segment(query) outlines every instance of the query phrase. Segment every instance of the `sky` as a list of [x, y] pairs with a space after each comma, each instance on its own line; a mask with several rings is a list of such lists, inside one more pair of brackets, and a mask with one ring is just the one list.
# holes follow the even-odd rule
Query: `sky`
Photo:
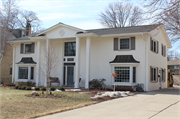
[[[98, 18], [99, 20], [99, 15], [108, 5], [108, 4], [116, 1], [118, 0], [24, 0], [19, 3], [19, 6], [24, 9], [34, 11], [42, 22], [42, 27], [44, 28], [48, 28], [60, 22], [79, 28], [84, 29], [92, 29], [103, 28], [103, 26], [99, 23]], [[122, 0], [119, 2], [123, 2], [126, 0]]]

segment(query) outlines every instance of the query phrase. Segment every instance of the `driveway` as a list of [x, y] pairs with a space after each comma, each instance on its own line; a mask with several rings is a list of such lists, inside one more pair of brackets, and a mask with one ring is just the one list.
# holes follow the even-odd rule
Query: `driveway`
[[64, 112], [54, 114], [45, 116], [36, 119], [180, 119], [180, 87], [176, 86], [173, 91], [173, 88], [163, 89], [160, 90], [147, 92], [139, 94], [132, 96], [121, 98], [111, 100], [96, 104], [76, 109]]

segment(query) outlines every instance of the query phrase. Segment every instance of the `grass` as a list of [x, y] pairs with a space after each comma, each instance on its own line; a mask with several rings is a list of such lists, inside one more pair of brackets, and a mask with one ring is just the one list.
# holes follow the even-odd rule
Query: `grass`
[[[46, 98], [26, 97], [25, 94], [30, 94], [32, 91], [10, 89], [6, 87], [0, 87], [0, 95], [1, 99], [0, 110], [1, 108], [0, 117], [1, 119], [6, 118], [31, 118], [40, 116], [54, 113], [68, 110], [73, 109], [84, 106], [96, 103], [90, 100], [90, 95], [77, 93], [69, 92], [58, 92], [55, 94], [61, 94], [66, 95], [65, 97], [61, 98]], [[40, 92], [42, 91], [38, 91], [36, 92]]]

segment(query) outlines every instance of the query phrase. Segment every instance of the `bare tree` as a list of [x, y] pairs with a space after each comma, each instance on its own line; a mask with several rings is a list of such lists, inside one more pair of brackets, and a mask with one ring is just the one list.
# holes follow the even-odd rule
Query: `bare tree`
[[180, 53], [176, 51], [168, 51], [168, 60], [171, 60], [180, 59]]
[[46, 46], [44, 46], [44, 48], [42, 52], [43, 52], [43, 56], [41, 57], [43, 57], [41, 61], [42, 61], [42, 63], [40, 67], [40, 69], [42, 73], [46, 78], [46, 94], [48, 94], [48, 92], [50, 89], [49, 90], [50, 79], [54, 74], [58, 65], [59, 60], [58, 55], [55, 50], [55, 43], [54, 45], [51, 41], [50, 43], [48, 43], [49, 45], [46, 44]]
[[101, 24], [107, 27], [112, 28], [121, 27], [130, 26], [134, 26], [138, 25], [142, 23], [142, 14], [141, 16], [142, 11], [141, 9], [137, 7], [133, 7], [131, 4], [127, 3], [128, 4], [123, 4], [119, 2], [114, 2], [116, 3], [110, 3], [109, 5], [105, 10], [105, 11], [100, 13], [100, 18], [99, 20]]
[[18, 14], [18, 7], [16, 3], [16, 0], [1, 0], [3, 8], [2, 6], [0, 9], [0, 65], [4, 54], [4, 52], [6, 45], [6, 41], [13, 36], [12, 35], [13, 30], [11, 29], [14, 29], [16, 25], [17, 20], [16, 17]]

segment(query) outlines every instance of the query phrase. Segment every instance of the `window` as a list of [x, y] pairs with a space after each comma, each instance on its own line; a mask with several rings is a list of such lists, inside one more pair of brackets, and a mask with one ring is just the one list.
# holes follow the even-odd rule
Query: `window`
[[12, 65], [10, 68], [10, 75], [12, 75]]
[[158, 53], [159, 46], [159, 42], [152, 39], [152, 36], [150, 41], [151, 47], [150, 45], [151, 51], [152, 51], [156, 53]]
[[162, 78], [161, 78], [164, 83], [165, 81], [165, 73], [166, 75], [165, 69], [161, 69], [162, 73], [161, 77], [162, 75]]
[[65, 46], [64, 53], [65, 56], [75, 56], [76, 50], [76, 42], [65, 42]]
[[[19, 67], [18, 79], [28, 79], [30, 76], [30, 80], [31, 78], [33, 81], [34, 77], [34, 67], [29, 67], [31, 66], [27, 67]], [[30, 75], [28, 71], [30, 70]]]
[[25, 53], [31, 53], [31, 44], [25, 44]]
[[115, 82], [129, 82], [130, 74], [130, 68], [128, 67], [115, 67], [115, 70], [118, 75], [117, 76], [115, 80]]
[[127, 39], [120, 39], [120, 47], [121, 51], [123, 49], [130, 49], [130, 42], [129, 38], [125, 38]]
[[174, 69], [179, 69], [179, 66], [174, 66]]
[[151, 77], [151, 81], [154, 82], [158, 81], [157, 80], [157, 74], [158, 76], [157, 71], [158, 71], [157, 68], [155, 68], [151, 67], [151, 75], [150, 73]]
[[136, 67], [133, 67], [133, 83], [136, 83]]
[[28, 67], [19, 67], [19, 79], [28, 79]]

